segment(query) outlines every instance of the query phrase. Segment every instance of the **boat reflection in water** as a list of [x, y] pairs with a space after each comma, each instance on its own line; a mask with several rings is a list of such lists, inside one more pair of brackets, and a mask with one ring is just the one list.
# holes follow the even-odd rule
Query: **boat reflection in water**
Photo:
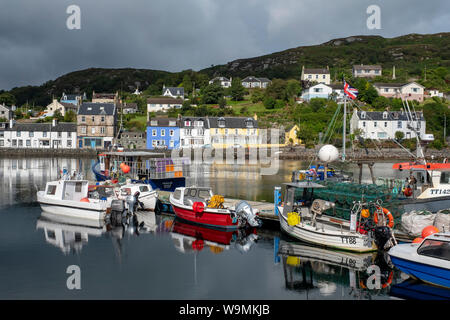
[[173, 223], [171, 236], [177, 250], [183, 253], [199, 252], [208, 247], [210, 251], [217, 254], [229, 249], [233, 246], [242, 253], [249, 251], [254, 243], [258, 240], [256, 229], [251, 228], [231, 230], [215, 229], [189, 223], [175, 219], [174, 223]]
[[383, 253], [355, 253], [343, 251], [336, 251], [301, 243], [289, 242], [280, 240], [278, 254], [282, 260], [286, 289], [306, 293], [305, 299], [321, 299], [325, 297], [332, 299], [372, 299], [374, 295], [384, 294], [389, 288], [394, 276], [394, 271], [385, 260]]
[[42, 229], [47, 242], [61, 249], [64, 254], [76, 253], [79, 254], [83, 246], [88, 243], [89, 236], [96, 237], [109, 236], [113, 240], [113, 244], [120, 259], [121, 258], [122, 246], [122, 240], [126, 233], [136, 236], [146, 233], [153, 234], [167, 232], [170, 230], [167, 218], [156, 217], [155, 213], [146, 211], [144, 212], [137, 212], [133, 216], [125, 217], [121, 221], [84, 219], [62, 215], [57, 215], [42, 211], [36, 225], [36, 229]]
[[390, 295], [394, 297], [402, 299], [415, 300], [450, 300], [450, 289], [427, 284], [423, 282], [411, 279], [405, 281], [398, 284], [393, 285], [390, 291]]

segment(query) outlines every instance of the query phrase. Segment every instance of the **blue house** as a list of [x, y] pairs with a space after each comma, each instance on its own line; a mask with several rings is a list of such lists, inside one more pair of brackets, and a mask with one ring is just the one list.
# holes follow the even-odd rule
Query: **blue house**
[[170, 149], [178, 148], [180, 143], [180, 131], [179, 120], [175, 118], [168, 118], [158, 117], [156, 118], [150, 118], [147, 124], [147, 148], [152, 150], [157, 149]]

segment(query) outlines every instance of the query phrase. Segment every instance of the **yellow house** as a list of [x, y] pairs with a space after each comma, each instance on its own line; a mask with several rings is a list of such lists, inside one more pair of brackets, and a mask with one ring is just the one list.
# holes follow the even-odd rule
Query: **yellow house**
[[298, 126], [299, 125], [295, 125], [285, 133], [285, 145], [287, 145], [291, 144], [291, 138], [292, 140], [292, 145], [299, 145], [302, 143], [300, 139], [297, 137], [297, 133], [298, 133], [300, 129]]
[[209, 126], [211, 142], [212, 147], [217, 148], [226, 148], [231, 146], [238, 147], [257, 147], [259, 144], [259, 133], [257, 120], [255, 118], [247, 117], [208, 117]]

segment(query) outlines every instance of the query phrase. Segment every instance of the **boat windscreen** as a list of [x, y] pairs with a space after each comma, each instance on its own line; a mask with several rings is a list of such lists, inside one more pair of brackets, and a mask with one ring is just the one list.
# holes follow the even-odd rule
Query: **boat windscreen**
[[420, 255], [432, 257], [440, 259], [449, 260], [450, 262], [450, 242], [431, 239], [425, 239], [422, 243], [420, 247], [418, 248], [417, 253]]

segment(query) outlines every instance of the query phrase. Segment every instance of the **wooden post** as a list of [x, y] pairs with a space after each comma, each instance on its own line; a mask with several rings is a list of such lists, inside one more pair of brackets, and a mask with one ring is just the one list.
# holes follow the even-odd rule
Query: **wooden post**
[[359, 184], [363, 183], [362, 182], [362, 178], [363, 164], [359, 162], [358, 164], [359, 168]]
[[371, 177], [373, 184], [376, 184], [376, 180], [373, 173], [373, 167], [374, 163], [368, 163], [368, 165], [370, 172]]

